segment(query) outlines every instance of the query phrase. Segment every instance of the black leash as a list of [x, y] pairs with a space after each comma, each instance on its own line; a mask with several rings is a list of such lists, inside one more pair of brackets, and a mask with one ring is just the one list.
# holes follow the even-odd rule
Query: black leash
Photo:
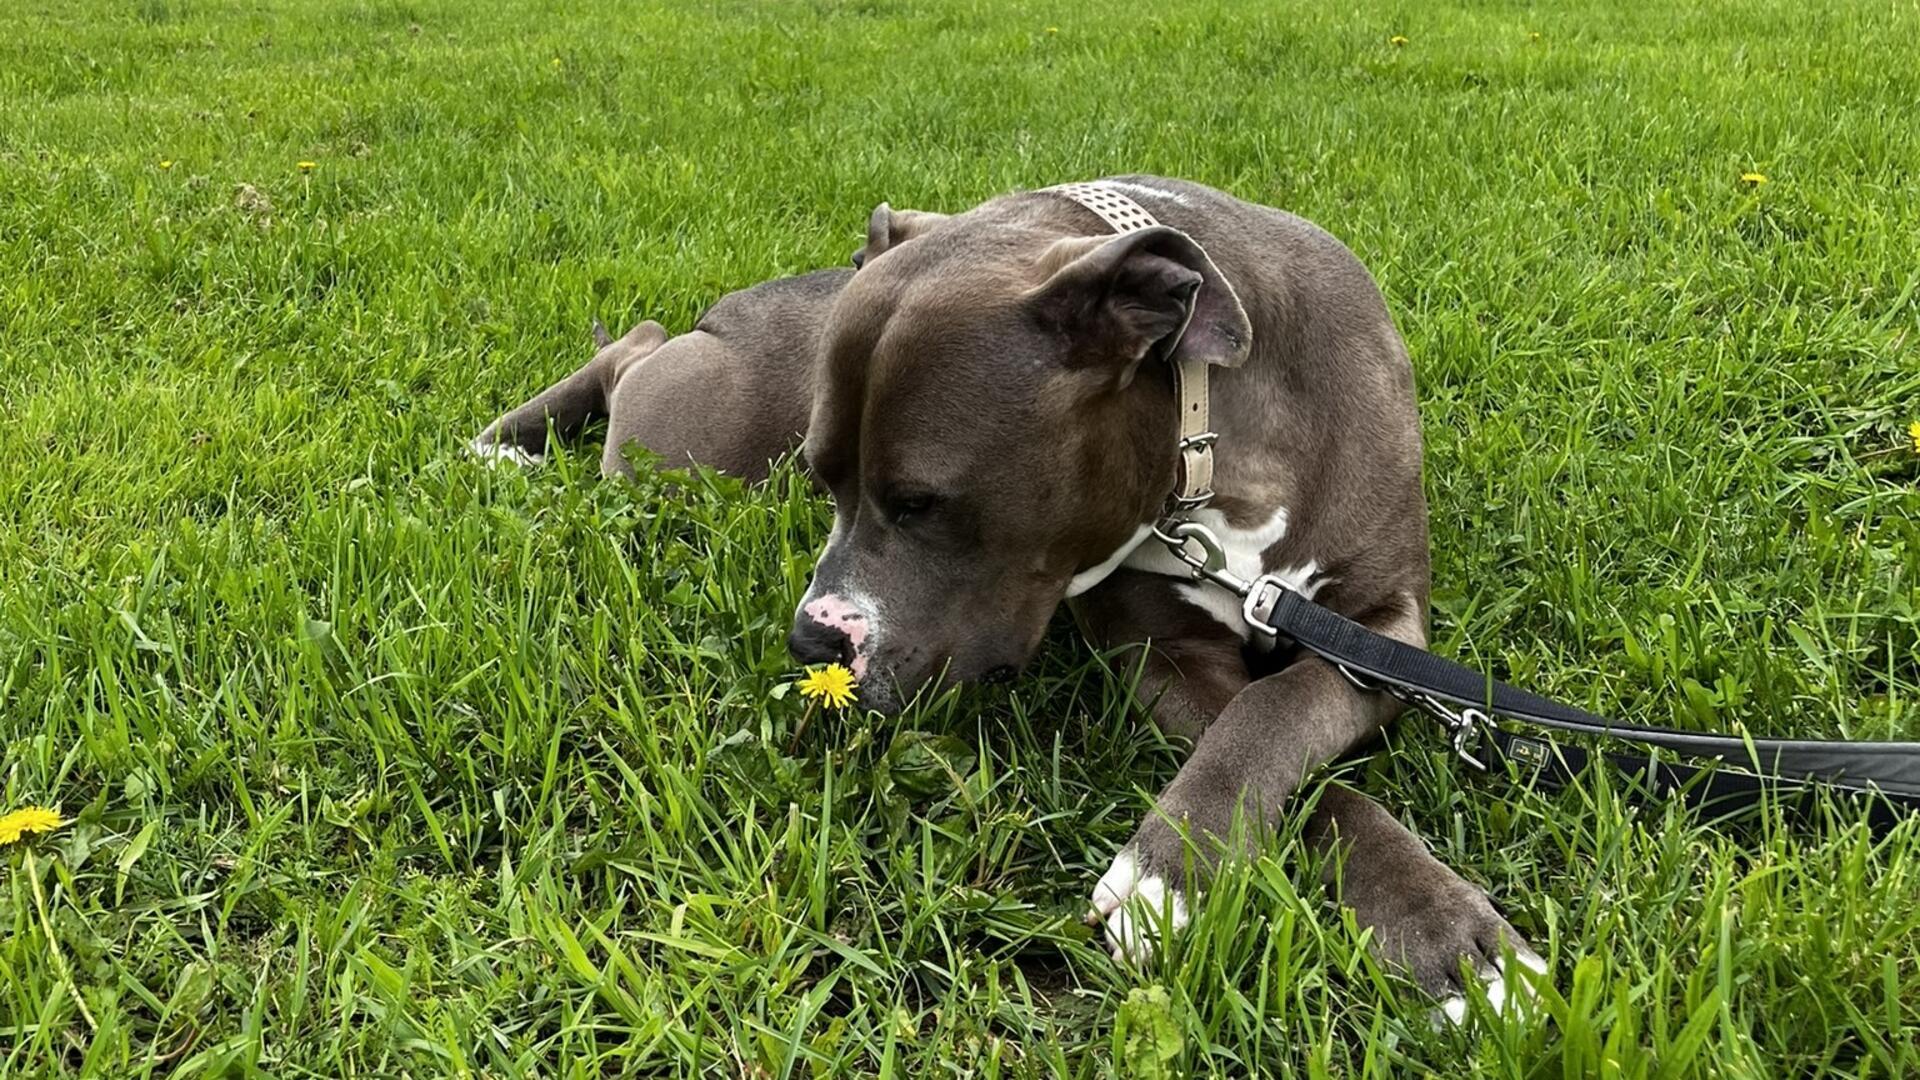
[[1178, 521], [1156, 530], [1156, 535], [1203, 578], [1224, 586], [1243, 598], [1243, 616], [1254, 629], [1289, 640], [1328, 661], [1363, 689], [1381, 691], [1437, 719], [1448, 728], [1458, 756], [1485, 771], [1496, 754], [1547, 787], [1560, 787], [1582, 772], [1595, 755], [1584, 748], [1559, 744], [1547, 737], [1509, 732], [1492, 723], [1495, 715], [1537, 728], [1606, 738], [1714, 762], [1703, 765], [1663, 763], [1646, 754], [1609, 753], [1600, 756], [1624, 770], [1648, 796], [1681, 800], [1718, 815], [1750, 808], [1769, 796], [1795, 800], [1816, 786], [1871, 796], [1870, 823], [1879, 829], [1920, 811], [1920, 743], [1738, 738], [1623, 723], [1507, 685], [1465, 666], [1375, 632], [1311, 601], [1268, 574], [1248, 583], [1227, 571], [1219, 542], [1203, 525]]

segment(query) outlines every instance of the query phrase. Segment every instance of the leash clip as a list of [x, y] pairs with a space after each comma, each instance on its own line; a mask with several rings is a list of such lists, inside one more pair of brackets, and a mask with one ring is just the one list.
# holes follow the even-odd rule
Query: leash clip
[[1478, 707], [1468, 707], [1457, 710], [1429, 693], [1409, 691], [1403, 687], [1391, 685], [1372, 685], [1342, 665], [1335, 665], [1357, 688], [1382, 690], [1402, 703], [1425, 713], [1439, 722], [1449, 732], [1452, 751], [1461, 761], [1481, 772], [1490, 771], [1484, 751], [1485, 731], [1492, 726], [1492, 718]]
[[[1488, 770], [1488, 766], [1481, 752], [1481, 734], [1490, 719], [1477, 708], [1467, 708], [1457, 713], [1457, 725], [1453, 729], [1451, 743], [1456, 756], [1474, 769], [1484, 772]], [[1469, 750], [1469, 741], [1474, 745]]]
[[1456, 711], [1432, 695], [1422, 693], [1417, 695], [1416, 705], [1440, 721], [1450, 734], [1452, 750], [1460, 760], [1479, 771], [1488, 771], [1488, 765], [1480, 753], [1482, 730], [1492, 722], [1479, 708], [1469, 707]]
[[1229, 570], [1224, 548], [1218, 538], [1209, 528], [1197, 522], [1169, 518], [1153, 527], [1154, 537], [1169, 549], [1173, 555], [1190, 569], [1195, 579], [1202, 579], [1216, 583], [1243, 597], [1248, 593], [1250, 585]]

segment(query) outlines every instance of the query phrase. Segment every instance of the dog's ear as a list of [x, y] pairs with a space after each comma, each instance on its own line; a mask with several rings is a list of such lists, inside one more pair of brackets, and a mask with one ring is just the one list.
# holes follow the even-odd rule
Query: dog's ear
[[869, 218], [866, 244], [852, 255], [852, 263], [857, 268], [863, 267], [865, 262], [904, 242], [929, 231], [948, 219], [949, 215], [939, 213], [913, 210], [894, 210], [884, 201], [876, 207]]
[[595, 318], [592, 323], [591, 332], [592, 340], [596, 350], [604, 349], [613, 343], [613, 338], [605, 326], [599, 319]]
[[1249, 319], [1230, 283], [1196, 242], [1182, 232], [1162, 225], [1113, 236], [1080, 237], [1057, 241], [1043, 255], [1035, 270], [1042, 281], [1027, 297], [1043, 323], [1075, 337], [1074, 363], [1119, 363], [1121, 386], [1130, 381], [1142, 360], [1194, 360], [1231, 368], [1245, 362], [1253, 340]]

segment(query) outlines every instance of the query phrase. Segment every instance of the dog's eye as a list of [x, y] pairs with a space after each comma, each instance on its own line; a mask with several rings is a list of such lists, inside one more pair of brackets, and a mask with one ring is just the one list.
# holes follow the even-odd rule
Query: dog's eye
[[895, 524], [905, 524], [914, 519], [923, 516], [937, 505], [938, 497], [930, 493], [912, 492], [891, 496], [887, 502], [887, 512]]

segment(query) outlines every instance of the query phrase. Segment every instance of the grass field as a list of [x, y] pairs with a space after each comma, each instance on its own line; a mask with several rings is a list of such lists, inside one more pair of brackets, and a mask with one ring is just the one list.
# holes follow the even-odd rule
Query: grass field
[[758, 491], [707, 476], [599, 484], [592, 451], [533, 472], [488, 471], [456, 451], [490, 416], [586, 359], [589, 319], [688, 326], [720, 294], [771, 276], [845, 261], [874, 202], [952, 211], [1002, 190], [1135, 170], [1182, 175], [1305, 214], [1344, 238], [1379, 277], [1415, 358], [1425, 412], [1436, 565], [1435, 647], [1540, 690], [1640, 721], [1768, 734], [1920, 738], [1920, 298], [1919, 8], [1901, 3], [1342, 5], [1170, 1], [1135, 10], [1018, 1], [708, 4], [16, 0], [0, 28], [0, 808], [54, 803], [75, 822], [0, 852], [0, 1074], [424, 1076], [1920, 1075], [1920, 824], [1876, 838], [1837, 810], [1809, 829], [1704, 827], [1669, 809], [1628, 809], [1607, 777], [1551, 798], [1467, 775], [1417, 721], [1342, 778], [1384, 798], [1497, 900], [1552, 964], [1535, 1007], [1433, 1031], [1425, 998], [1377, 966], [1326, 896], [1291, 824], [1216, 884], [1195, 926], [1152, 973], [1117, 969], [1076, 921], [1089, 887], [1180, 758], [1122, 709], [1125, 682], [1059, 626], [1040, 666], [1011, 687], [954, 695], [896, 721], [806, 714], [781, 642], [828, 513], [790, 473]]

